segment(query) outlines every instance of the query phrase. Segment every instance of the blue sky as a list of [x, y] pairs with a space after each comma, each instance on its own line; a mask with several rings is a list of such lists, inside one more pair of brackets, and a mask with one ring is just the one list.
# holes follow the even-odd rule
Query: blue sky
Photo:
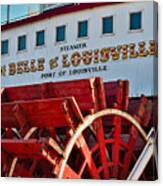
[[[19, 5], [10, 5], [10, 19], [15, 19], [22, 16], [26, 16], [28, 13], [29, 7], [32, 11], [36, 11], [39, 10], [39, 4], [23, 4]], [[5, 22], [7, 17], [7, 5], [1, 5], [1, 22]]]

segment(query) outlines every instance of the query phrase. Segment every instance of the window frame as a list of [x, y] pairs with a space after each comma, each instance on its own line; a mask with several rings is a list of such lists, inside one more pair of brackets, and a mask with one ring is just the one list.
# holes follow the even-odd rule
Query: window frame
[[[9, 39], [4, 39], [2, 40], [1, 41], [1, 54], [2, 56], [9, 55], [9, 47], [10, 49], [9, 44]], [[2, 42], [5, 42], [3, 41], [8, 41], [8, 44], [7, 53], [2, 53]]]
[[[105, 15], [107, 16], [103, 16], [101, 20], [102, 23], [101, 26], [102, 29], [101, 30], [102, 36], [111, 36], [115, 35], [115, 16], [113, 15]], [[111, 18], [111, 16], [113, 20], [112, 25], [112, 32], [110, 33], [104, 33], [103, 30], [103, 19], [106, 18]]]
[[[89, 19], [83, 19], [85, 20], [81, 20], [77, 22], [77, 39], [82, 40], [80, 39], [85, 39], [89, 37]], [[80, 36], [79, 38], [79, 24], [83, 22], [87, 22], [87, 35], [85, 36]]]
[[[55, 28], [55, 42], [56, 44], [65, 43], [66, 41], [66, 34], [67, 28], [67, 24], [63, 24], [61, 25], [57, 25]], [[58, 41], [57, 40], [57, 28], [59, 28], [60, 27], [65, 27], [64, 34], [64, 40]]]
[[[144, 30], [143, 27], [143, 19], [144, 15], [143, 10], [136, 10], [134, 11], [130, 11], [129, 13], [129, 17], [128, 22], [129, 20], [128, 28], [128, 32], [131, 33], [142, 32]], [[134, 13], [141, 13], [141, 20], [140, 25], [141, 23], [141, 28], [137, 29], [132, 29], [130, 28], [131, 24], [130, 26], [131, 20], [131, 14], [133, 14]]]
[[[45, 46], [46, 37], [45, 39], [46, 35], [45, 37], [46, 33], [46, 30], [45, 29], [41, 29], [41, 30], [36, 31], [35, 38], [36, 36], [35, 40], [36, 38], [35, 43], [35, 47], [38, 48]], [[44, 32], [44, 43], [40, 45], [37, 45], [37, 33], [39, 32]]]
[[[24, 34], [17, 37], [17, 51], [20, 52], [28, 50], [27, 49], [27, 36], [28, 35]], [[19, 39], [20, 37], [24, 37], [25, 35], [25, 48], [23, 49], [19, 49]]]

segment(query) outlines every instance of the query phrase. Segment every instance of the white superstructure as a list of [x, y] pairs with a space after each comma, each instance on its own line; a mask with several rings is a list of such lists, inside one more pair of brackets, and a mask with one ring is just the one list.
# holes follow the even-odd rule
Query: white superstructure
[[[1, 37], [2, 41], [8, 40], [8, 50], [7, 54], [3, 54], [1, 58], [2, 68], [2, 87], [23, 85], [54, 81], [59, 81], [92, 77], [98, 76], [102, 76], [105, 82], [120, 79], [128, 79], [130, 82], [130, 96], [135, 97], [140, 96], [142, 93], [148, 96], [152, 96], [157, 94], [157, 89], [154, 82], [156, 78], [155, 69], [157, 65], [157, 5], [152, 1], [147, 1], [145, 2], [139, 2], [111, 4], [106, 4], [102, 6], [96, 6], [92, 8], [87, 8], [76, 11], [65, 12], [51, 16], [44, 18], [40, 16], [40, 19], [32, 21], [26, 24], [17, 24], [17, 26], [2, 28]], [[141, 29], [131, 29], [131, 14], [140, 12]], [[112, 17], [111, 23], [107, 20], [113, 27], [111, 33], [103, 33], [103, 19]], [[83, 22], [87, 20], [87, 32], [86, 37], [79, 37], [79, 22]], [[44, 44], [36, 47], [36, 32], [44, 31]], [[64, 41], [56, 41], [57, 35], [57, 28], [64, 26], [65, 36]], [[26, 46], [24, 50], [18, 50], [18, 36], [25, 36]], [[77, 7], [82, 5], [78, 4], [79, 5], [71, 5]], [[137, 19], [135, 15], [132, 20]], [[63, 39], [61, 33], [61, 40]]]

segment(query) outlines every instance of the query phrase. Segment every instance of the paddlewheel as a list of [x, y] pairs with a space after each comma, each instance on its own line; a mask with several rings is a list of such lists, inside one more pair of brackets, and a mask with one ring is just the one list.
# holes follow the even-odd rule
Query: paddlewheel
[[2, 117], [1, 143], [2, 147], [2, 172], [2, 176], [25, 177], [34, 177], [84, 179], [131, 179], [135, 180], [142, 179], [146, 180], [151, 179], [156, 179], [156, 175], [152, 175], [150, 169], [157, 169], [156, 152], [155, 146], [156, 140], [156, 129], [153, 125], [153, 101], [148, 99], [144, 96], [136, 100], [129, 99], [129, 82], [120, 80], [116, 82], [109, 82], [104, 84], [101, 78], [87, 79], [54, 83], [47, 83], [17, 87], [13, 87], [1, 89], [1, 93], [2, 105], [1, 109]]

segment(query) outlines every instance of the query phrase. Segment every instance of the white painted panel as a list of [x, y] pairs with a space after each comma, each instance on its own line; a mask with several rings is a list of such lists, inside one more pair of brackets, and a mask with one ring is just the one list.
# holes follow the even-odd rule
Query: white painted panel
[[[40, 78], [42, 73], [49, 73], [50, 71], [48, 63], [51, 58], [58, 56], [59, 65], [55, 70], [57, 75], [58, 71], [64, 70], [61, 63], [62, 55], [66, 53], [70, 56], [75, 50], [67, 52], [60, 52], [60, 47], [80, 43], [86, 43], [87, 47], [83, 49], [78, 50], [80, 53], [85, 50], [107, 47], [118, 46], [116, 45], [135, 43], [136, 45], [141, 41], [149, 42], [149, 40], [154, 40], [156, 37], [153, 26], [156, 21], [152, 19], [157, 17], [153, 15], [153, 2], [147, 1], [149, 2], [143, 2], [127, 3], [116, 5], [100, 7], [78, 12], [62, 15], [36, 22], [2, 32], [2, 39], [9, 39], [10, 46], [9, 51], [9, 55], [2, 56], [2, 65], [7, 65], [13, 62], [16, 63], [22, 60], [26, 60], [37, 59], [44, 56], [46, 65], [44, 72], [37, 72], [33, 73], [31, 72], [24, 74], [19, 74], [12, 76], [6, 75], [4, 78], [2, 75], [2, 86], [6, 87], [9, 86], [14, 86], [38, 83], [49, 81], [60, 81], [64, 80], [77, 79], [99, 76], [103, 77], [105, 82], [120, 79], [128, 79], [130, 82], [130, 96], [140, 96], [142, 93], [149, 96], [157, 94], [153, 81], [154, 77], [153, 67], [157, 60], [151, 56], [140, 58], [115, 61], [109, 61], [105, 64], [100, 64], [98, 65], [92, 64], [87, 67], [101, 66], [107, 65], [107, 71], [92, 73], [87, 73], [80, 75], [68, 75], [70, 69], [71, 70], [80, 68], [87, 68], [82, 64], [78, 67], [66, 68], [66, 75], [63, 77], [56, 76], [52, 78], [44, 79]], [[142, 18], [143, 31], [132, 33], [129, 32], [129, 12], [142, 11], [143, 19]], [[102, 17], [109, 16], [114, 15], [114, 34], [109, 36], [102, 36]], [[77, 22], [88, 18], [89, 26], [89, 34], [88, 38], [80, 40], [77, 37]], [[62, 25], [66, 23], [66, 42], [60, 44], [56, 44], [55, 39], [56, 32], [55, 30], [56, 26]], [[27, 34], [27, 51], [17, 53], [17, 37], [23, 34]], [[42, 30], [45, 29], [45, 46], [38, 48], [35, 47], [35, 39], [36, 31]]]

